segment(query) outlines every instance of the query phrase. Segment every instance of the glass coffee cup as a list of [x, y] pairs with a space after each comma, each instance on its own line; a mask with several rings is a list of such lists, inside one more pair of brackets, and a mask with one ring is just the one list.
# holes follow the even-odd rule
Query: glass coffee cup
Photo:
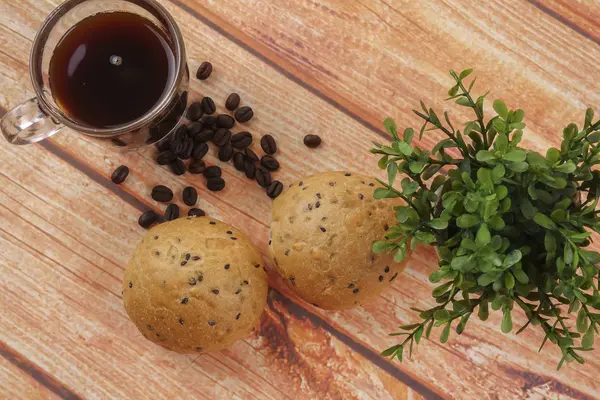
[[[189, 82], [189, 72], [187, 67], [184, 43], [180, 30], [170, 13], [154, 0], [67, 0], [52, 12], [43, 23], [34, 40], [30, 58], [30, 75], [36, 96], [6, 113], [0, 123], [0, 129], [5, 138], [12, 144], [20, 145], [34, 143], [49, 137], [66, 127], [85, 135], [104, 140], [124, 149], [137, 149], [157, 142], [169, 135], [179, 124], [187, 107], [187, 94]], [[126, 14], [134, 20], [143, 19], [169, 51], [169, 65], [164, 87], [158, 94], [156, 100], [132, 119], [113, 124], [100, 124], [80, 118], [61, 102], [50, 73], [54, 53], [79, 25], [87, 23], [100, 14], [107, 15], [111, 13]], [[115, 55], [108, 60], [115, 69], [127, 65], [128, 59]], [[74, 68], [73, 64], [82, 59], [75, 54], [68, 66], [69, 75]], [[131, 71], [128, 77], [135, 79], [142, 75]], [[91, 108], [89, 115], [97, 111]], [[86, 50], [84, 44], [82, 50], [84, 55]], [[105, 103], [98, 106], [109, 106]], [[111, 30], [110, 24], [106, 29]]]

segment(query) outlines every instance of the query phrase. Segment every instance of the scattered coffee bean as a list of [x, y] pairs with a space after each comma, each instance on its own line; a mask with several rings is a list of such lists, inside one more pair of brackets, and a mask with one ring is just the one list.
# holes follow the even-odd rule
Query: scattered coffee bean
[[165, 211], [164, 218], [165, 221], [171, 221], [176, 219], [179, 218], [179, 207], [175, 204], [172, 204], [168, 205]]
[[322, 142], [321, 138], [317, 135], [315, 135], [309, 134], [304, 137], [304, 143], [307, 147], [311, 148], [315, 148], [319, 146]]
[[172, 144], [170, 145], [174, 155], [177, 157], [182, 153], [184, 146], [183, 142], [181, 141], [175, 141], [170, 143]]
[[213, 139], [213, 143], [218, 146], [221, 147], [229, 143], [231, 139], [231, 132], [228, 130], [224, 128], [219, 128], [215, 133]]
[[254, 179], [256, 175], [256, 168], [254, 163], [247, 159], [246, 159], [244, 163], [244, 170], [245, 174], [248, 179]]
[[212, 178], [208, 179], [207, 184], [207, 188], [212, 191], [221, 191], [225, 186], [225, 181], [220, 177], [214, 177], [216, 178]]
[[138, 223], [142, 228], [147, 229], [151, 227], [158, 219], [158, 215], [153, 211], [151, 210], [144, 213], [139, 217], [138, 222]]
[[196, 143], [193, 149], [192, 156], [195, 160], [199, 160], [203, 158], [207, 153], [209, 151], [209, 147], [207, 143], [202, 141]]
[[[204, 114], [211, 115], [215, 113], [216, 111], [216, 106], [212, 98], [208, 97], [204, 97], [201, 101], [201, 104]], [[206, 121], [208, 117], [203, 121], [205, 128], [207, 127]]]
[[173, 198], [173, 193], [171, 189], [163, 185], [157, 185], [152, 189], [151, 196], [155, 201], [167, 203], [171, 201]]
[[239, 171], [244, 171], [244, 165], [246, 158], [245, 154], [240, 152], [236, 152], [233, 157], [233, 163], [235, 168]]
[[189, 165], [188, 167], [188, 171], [192, 174], [201, 174], [205, 171], [206, 167], [206, 165], [204, 161], [200, 160], [193, 160]]
[[230, 111], [233, 111], [238, 108], [241, 100], [239, 94], [235, 93], [231, 93], [228, 97], [225, 104], [226, 108]]
[[213, 130], [204, 130], [195, 136], [195, 141], [198, 142], [207, 142], [211, 140], [213, 140], [215, 133]]
[[205, 80], [209, 78], [212, 72], [213, 68], [212, 64], [209, 62], [204, 61], [206, 62], [202, 62], [202, 63], [199, 67], [196, 74], [197, 79], [201, 80]]
[[128, 167], [122, 165], [117, 168], [114, 171], [111, 176], [111, 181], [116, 184], [120, 184], [123, 183], [128, 176], [130, 171]]
[[283, 188], [283, 184], [279, 181], [276, 180], [271, 183], [267, 189], [267, 195], [271, 198], [275, 198], [279, 196], [282, 192]]
[[255, 152], [249, 148], [246, 148], [244, 152], [246, 157], [246, 159], [250, 160], [252, 162], [258, 162], [259, 160], [259, 159]]
[[253, 140], [253, 139], [252, 135], [248, 132], [245, 131], [237, 133], [231, 137], [231, 142], [234, 148], [241, 149], [245, 148], [251, 145]]
[[253, 109], [247, 106], [245, 106], [240, 108], [235, 111], [235, 118], [238, 122], [243, 123], [247, 122], [251, 120], [253, 116]]
[[188, 127], [188, 136], [195, 139], [198, 134], [203, 131], [203, 124], [200, 122], [192, 122]]
[[193, 121], [197, 121], [201, 119], [204, 113], [201, 102], [193, 102], [189, 107], [186, 116], [188, 120]]
[[265, 153], [271, 155], [275, 154], [277, 150], [277, 146], [275, 141], [273, 137], [270, 135], [266, 135], [261, 138], [261, 139], [260, 143], [262, 148]]
[[197, 208], [191, 208], [188, 212], [188, 216], [193, 217], [200, 217], [205, 216], [205, 212], [201, 209]]
[[216, 125], [216, 117], [214, 116], [205, 116], [203, 120], [202, 121], [204, 128], [205, 129], [212, 129], [213, 126]]
[[220, 161], [224, 162], [228, 162], [232, 159], [234, 151], [232, 146], [231, 143], [227, 143], [227, 144], [220, 148], [218, 153], [218, 157]]
[[221, 114], [217, 116], [217, 127], [220, 128], [231, 129], [235, 125], [235, 121], [234, 118], [229, 115], [223, 114]]
[[182, 149], [179, 155], [180, 158], [184, 160], [191, 158], [194, 147], [194, 140], [189, 137], [185, 137], [183, 141], [182, 142]]
[[190, 207], [195, 205], [197, 202], [198, 196], [197, 191], [194, 187], [188, 186], [183, 190], [182, 197], [183, 202]]
[[221, 167], [217, 166], [211, 166], [206, 168], [204, 172], [204, 176], [208, 179], [214, 178], [217, 177], [221, 177], [222, 173]]
[[272, 180], [270, 172], [265, 168], [261, 166], [256, 169], [256, 177], [255, 175], [256, 180], [261, 187], [266, 188], [272, 183]]
[[166, 139], [164, 139], [162, 140], [156, 144], [157, 150], [158, 148], [159, 153], [161, 153], [165, 151], [170, 150], [170, 140]]
[[175, 161], [176, 157], [172, 150], [167, 150], [163, 152], [158, 155], [157, 159], [157, 163], [160, 165], [166, 165], [171, 163]]
[[176, 159], [173, 163], [169, 164], [169, 166], [172, 172], [176, 175], [181, 175], [185, 174], [186, 170], [186, 167], [184, 163], [181, 159]]
[[170, 139], [171, 143], [177, 142], [181, 142], [187, 134], [187, 127], [184, 125], [180, 125], [175, 131], [172, 135]]
[[270, 171], [275, 171], [279, 169], [280, 165], [278, 161], [273, 157], [269, 155], [266, 155], [261, 158], [261, 165]]

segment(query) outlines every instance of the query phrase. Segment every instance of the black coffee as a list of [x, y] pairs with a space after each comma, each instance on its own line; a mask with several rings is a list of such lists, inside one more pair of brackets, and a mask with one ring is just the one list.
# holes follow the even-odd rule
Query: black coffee
[[131, 122], [148, 112], [159, 100], [174, 78], [175, 57], [163, 33], [151, 22], [135, 14], [123, 12], [98, 13], [83, 20], [68, 31], [55, 49], [50, 62], [49, 79], [54, 98], [59, 107], [72, 118], [81, 123], [98, 128], [108, 128]]

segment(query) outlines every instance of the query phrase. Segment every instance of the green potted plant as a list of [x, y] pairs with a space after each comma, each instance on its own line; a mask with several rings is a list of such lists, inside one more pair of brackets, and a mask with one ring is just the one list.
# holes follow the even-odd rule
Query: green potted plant
[[401, 360], [408, 346], [408, 353], [424, 337], [429, 338], [433, 327], [441, 327], [441, 343], [447, 342], [452, 328], [461, 335], [473, 314], [485, 322], [491, 309], [503, 313], [501, 328], [504, 333], [513, 331], [512, 312], [515, 307], [523, 311], [529, 320], [517, 333], [533, 324], [545, 334], [540, 350], [548, 340], [563, 351], [558, 367], [573, 360], [584, 363], [582, 352], [591, 351], [600, 323], [600, 269], [600, 253], [589, 250], [592, 231], [600, 232], [600, 219], [596, 210], [600, 193], [600, 172], [593, 169], [600, 161], [600, 120], [593, 122], [594, 112], [588, 108], [582, 128], [571, 122], [563, 131], [561, 147], [548, 149], [545, 155], [519, 147], [525, 126], [523, 109], [511, 110], [500, 100], [493, 101], [494, 117], [486, 121], [484, 117], [484, 96], [474, 97], [472, 93], [474, 78], [468, 85], [466, 80], [473, 70], [465, 70], [460, 73], [450, 72], [455, 83], [449, 91], [449, 100], [473, 110], [476, 119], [465, 123], [463, 129], [455, 129], [446, 111], [441, 118], [421, 101], [422, 110], [413, 111], [424, 120], [418, 139], [427, 131], [439, 130], [446, 136], [428, 152], [414, 144], [414, 130], [408, 127], [400, 137], [393, 119], [386, 119], [384, 126], [393, 138], [390, 145], [375, 143], [371, 153], [382, 155], [378, 167], [387, 170], [388, 178], [374, 193], [375, 198], [402, 198], [406, 205], [396, 207], [397, 225], [390, 227], [383, 240], [373, 243], [373, 252], [393, 252], [398, 263], [420, 244], [436, 246], [440, 264], [428, 279], [437, 284], [432, 293], [437, 305], [425, 310], [412, 308], [420, 316], [420, 322], [399, 327], [400, 343], [384, 351], [382, 355]]

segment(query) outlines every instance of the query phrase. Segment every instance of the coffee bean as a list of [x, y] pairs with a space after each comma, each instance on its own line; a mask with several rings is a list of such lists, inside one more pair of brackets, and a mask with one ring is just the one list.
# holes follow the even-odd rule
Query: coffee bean
[[174, 159], [176, 158], [172, 150], [167, 150], [163, 152], [158, 155], [157, 159], [157, 163], [160, 165], [166, 165], [171, 163], [176, 160]]
[[202, 209], [196, 208], [191, 208], [188, 212], [188, 216], [193, 217], [201, 217], [206, 215], [204, 211]]
[[235, 168], [239, 171], [244, 171], [244, 165], [246, 158], [244, 154], [240, 152], [236, 152], [233, 157], [233, 163]]
[[266, 155], [261, 158], [261, 165], [265, 168], [270, 171], [275, 171], [279, 169], [280, 165], [278, 161], [273, 157], [269, 155]]
[[245, 132], [239, 132], [232, 136], [231, 141], [232, 144], [234, 148], [241, 149], [245, 148], [251, 145], [253, 140], [253, 139], [252, 135], [248, 132], [243, 131]]
[[157, 150], [158, 148], [159, 153], [166, 152], [164, 151], [170, 150], [170, 142], [168, 139], [164, 139], [162, 140], [156, 144]]
[[201, 102], [193, 102], [189, 107], [186, 116], [188, 120], [193, 121], [197, 121], [201, 119], [204, 113]]
[[225, 104], [226, 108], [230, 111], [233, 111], [238, 108], [241, 100], [239, 94], [235, 93], [231, 93], [228, 97]]
[[[201, 101], [201, 105], [204, 113], [208, 115], [214, 114], [216, 111], [216, 106], [214, 101], [209, 97], [204, 97]], [[205, 128], [206, 126], [206, 122], [204, 122]]]
[[246, 148], [244, 154], [245, 152], [246, 159], [250, 160], [252, 162], [258, 162], [259, 160], [259, 158], [253, 150], [249, 148]]
[[188, 126], [188, 136], [195, 139], [198, 134], [203, 131], [203, 124], [200, 122], [194, 122], [189, 125]]
[[195, 136], [195, 141], [198, 142], [207, 142], [213, 139], [215, 132], [212, 130], [204, 130]]
[[244, 170], [245, 174], [248, 179], [254, 179], [256, 175], [256, 169], [255, 164], [247, 159], [246, 160], [244, 164]]
[[218, 157], [220, 161], [224, 162], [228, 162], [232, 159], [234, 151], [232, 146], [229, 142], [227, 144], [220, 148], [218, 153]]
[[266, 188], [272, 183], [272, 180], [270, 172], [265, 168], [261, 166], [256, 169], [256, 177], [255, 175], [256, 180], [261, 187]]
[[271, 183], [267, 189], [267, 195], [273, 199], [279, 196], [281, 193], [283, 189], [283, 184], [279, 181], [276, 180]]
[[171, 142], [171, 148], [173, 153], [177, 158], [182, 152], [184, 147], [184, 143], [181, 141], [173, 141], [175, 142]]
[[190, 159], [194, 148], [194, 140], [189, 137], [185, 137], [183, 141], [182, 142], [182, 149], [179, 155], [180, 158], [185, 160]]
[[151, 227], [158, 219], [158, 215], [153, 211], [151, 210], [144, 213], [139, 217], [138, 222], [138, 223], [142, 228], [147, 229]]
[[129, 174], [130, 171], [128, 167], [122, 165], [117, 168], [114, 171], [111, 176], [112, 183], [119, 184], [123, 183]]
[[307, 147], [311, 148], [315, 148], [319, 146], [322, 142], [321, 138], [317, 135], [315, 135], [309, 134], [304, 137], [304, 143]]
[[182, 195], [182, 199], [185, 204], [189, 206], [194, 206], [197, 202], [198, 197], [197, 190], [191, 186], [187, 186], [183, 191]]
[[216, 166], [211, 166], [206, 168], [204, 172], [204, 176], [208, 179], [209, 179], [222, 176], [222, 171], [220, 167]]
[[209, 147], [207, 143], [201, 141], [196, 143], [193, 149], [192, 156], [195, 160], [199, 160], [203, 158], [207, 153], [209, 151]]
[[187, 134], [187, 127], [184, 125], [180, 125], [171, 136], [171, 142], [181, 142]]
[[206, 165], [204, 161], [200, 160], [194, 160], [189, 164], [188, 169], [188, 171], [192, 174], [202, 174], [206, 168]]
[[229, 143], [231, 138], [231, 132], [228, 130], [224, 128], [219, 128], [215, 133], [213, 139], [213, 143], [218, 146], [221, 147]]
[[205, 116], [203, 120], [202, 121], [204, 128], [205, 129], [212, 129], [213, 126], [216, 125], [216, 117], [214, 116]]
[[225, 181], [220, 177], [214, 177], [216, 178], [212, 178], [208, 179], [207, 184], [207, 188], [212, 191], [221, 191], [225, 186]]
[[243, 123], [247, 122], [251, 120], [253, 116], [253, 112], [252, 108], [248, 107], [247, 105], [236, 110], [235, 114], [235, 118], [238, 122]]
[[276, 143], [274, 139], [271, 135], [266, 135], [261, 138], [260, 144], [261, 143], [262, 150], [267, 154], [272, 155], [276, 153], [277, 151], [277, 147]]
[[152, 189], [151, 196], [155, 201], [167, 203], [171, 201], [173, 198], [173, 193], [171, 189], [163, 185], [157, 185]]
[[185, 174], [186, 171], [186, 167], [184, 163], [181, 159], [176, 159], [173, 163], [169, 164], [171, 171], [176, 175], [181, 175]]
[[212, 72], [213, 68], [212, 64], [209, 62], [204, 61], [199, 67], [196, 74], [197, 79], [201, 80], [205, 80], [209, 78]]
[[164, 218], [165, 221], [171, 221], [176, 219], [179, 218], [179, 207], [175, 204], [172, 204], [168, 205], [165, 211]]
[[217, 127], [220, 128], [231, 129], [235, 125], [235, 121], [234, 118], [229, 115], [223, 114], [221, 114], [217, 116]]

